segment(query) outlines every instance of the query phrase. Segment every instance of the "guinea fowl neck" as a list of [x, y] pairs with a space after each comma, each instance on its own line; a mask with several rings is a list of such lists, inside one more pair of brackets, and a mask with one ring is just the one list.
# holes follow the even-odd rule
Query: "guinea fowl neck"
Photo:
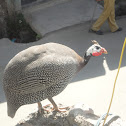
[[81, 59], [79, 61], [79, 66], [77, 72], [78, 72], [87, 64], [90, 59], [92, 55], [87, 55], [87, 51], [82, 59], [82, 56]]
[[78, 72], [87, 64], [90, 59], [92, 55], [87, 55], [87, 51], [82, 59], [81, 57], [81, 59], [79, 63], [78, 71], [76, 72]]
[[90, 59], [92, 55], [87, 55], [87, 51], [84, 56], [84, 62], [83, 62], [85, 66], [87, 64]]

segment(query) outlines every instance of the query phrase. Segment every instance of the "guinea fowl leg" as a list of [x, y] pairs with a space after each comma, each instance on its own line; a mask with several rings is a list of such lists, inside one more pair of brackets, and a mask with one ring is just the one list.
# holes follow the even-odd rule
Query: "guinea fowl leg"
[[52, 110], [58, 111], [61, 112], [66, 112], [66, 110], [60, 110], [62, 109], [66, 109], [70, 107], [66, 107], [58, 108], [58, 107], [52, 98], [51, 97], [47, 99], [52, 103], [52, 104], [54, 108]]
[[38, 110], [41, 115], [42, 112], [42, 105], [39, 101], [38, 103]]
[[52, 104], [54, 108], [54, 110], [58, 111], [59, 110], [58, 107], [52, 98], [51, 97], [47, 99], [52, 103]]

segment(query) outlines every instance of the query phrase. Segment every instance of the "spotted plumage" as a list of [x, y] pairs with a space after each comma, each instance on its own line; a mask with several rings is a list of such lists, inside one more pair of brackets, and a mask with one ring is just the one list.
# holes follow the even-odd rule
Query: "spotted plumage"
[[34, 46], [20, 52], [10, 60], [10, 61], [7, 65], [4, 72], [3, 84], [5, 95], [7, 100], [8, 114], [10, 117], [14, 117], [15, 114], [19, 107], [26, 104], [30, 104], [39, 102], [47, 98], [51, 98], [55, 96], [63, 91], [74, 76], [79, 70], [83, 68], [87, 61], [85, 63], [86, 57], [90, 59], [91, 55], [85, 56], [85, 60], [76, 53], [76, 52], [69, 48], [63, 45], [56, 43], [48, 43], [46, 44]]

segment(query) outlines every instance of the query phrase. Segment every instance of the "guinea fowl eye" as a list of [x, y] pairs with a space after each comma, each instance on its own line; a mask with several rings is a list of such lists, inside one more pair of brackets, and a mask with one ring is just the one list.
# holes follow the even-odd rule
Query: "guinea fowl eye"
[[97, 46], [96, 47], [97, 50], [101, 48]]

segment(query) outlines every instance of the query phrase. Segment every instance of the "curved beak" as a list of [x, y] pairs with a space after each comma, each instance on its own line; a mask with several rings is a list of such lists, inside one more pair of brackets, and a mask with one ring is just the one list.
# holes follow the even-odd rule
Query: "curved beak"
[[104, 48], [102, 48], [102, 49], [103, 52], [101, 53], [108, 54], [107, 50]]

